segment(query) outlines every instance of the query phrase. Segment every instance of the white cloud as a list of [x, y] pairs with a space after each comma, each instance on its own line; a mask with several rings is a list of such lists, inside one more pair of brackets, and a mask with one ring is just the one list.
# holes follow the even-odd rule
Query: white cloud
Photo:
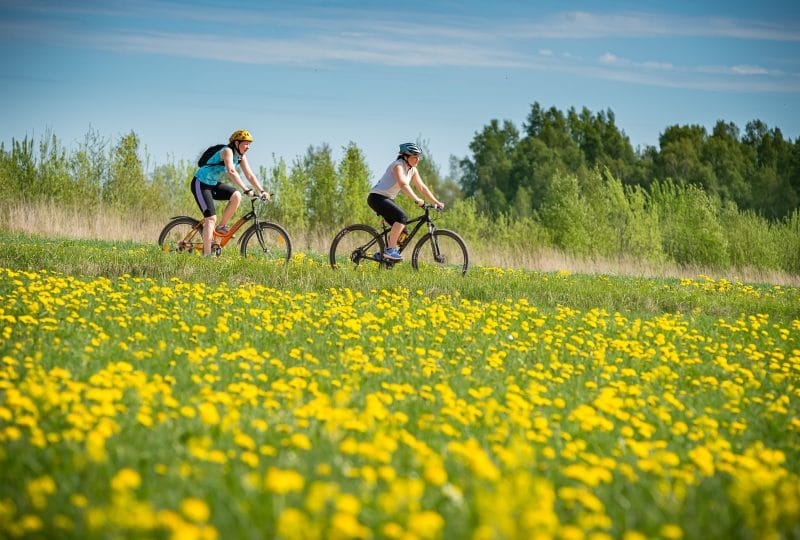
[[611, 65], [620, 64], [620, 59], [616, 55], [607, 52], [603, 54], [603, 55], [599, 57], [598, 62], [602, 64]]
[[731, 67], [731, 72], [742, 75], [765, 75], [769, 74], [769, 70], [760, 66], [744, 65], [737, 65]]
[[[730, 59], [730, 66], [693, 66], [692, 58], [634, 60], [610, 50], [598, 56], [588, 53], [584, 60], [573, 51], [587, 40], [607, 37], [634, 40], [685, 36], [800, 41], [800, 31], [789, 22], [769, 23], [718, 17], [688, 17], [636, 12], [617, 13], [561, 12], [531, 22], [505, 21], [479, 21], [464, 14], [439, 21], [434, 14], [399, 31], [393, 13], [307, 6], [301, 14], [293, 15], [277, 10], [248, 13], [245, 19], [235, 9], [213, 10], [204, 7], [187, 11], [181, 3], [146, 0], [133, 6], [100, 3], [78, 7], [33, 0], [30, 4], [18, 2], [14, 19], [0, 21], [0, 33], [4, 40], [28, 40], [56, 45], [157, 55], [166, 55], [257, 64], [291, 64], [321, 66], [338, 62], [399, 66], [424, 66], [550, 70], [574, 73], [583, 76], [667, 86], [719, 85], [720, 90], [731, 88], [731, 77], [748, 81], [737, 88], [771, 87], [779, 91], [800, 91], [800, 77], [780, 70]], [[82, 17], [65, 17], [69, 10], [77, 9], [86, 16], [93, 14], [109, 24], [84, 25]], [[238, 17], [246, 29], [241, 35], [228, 23]], [[129, 20], [144, 21], [144, 28], [131, 28]], [[168, 27], [173, 19], [175, 31], [153, 30]], [[56, 9], [56, 16], [51, 16], [45, 7]], [[692, 80], [692, 74], [702, 74], [704, 79]]]
[[539, 20], [512, 25], [510, 31], [519, 36], [564, 39], [630, 38], [678, 37], [696, 37], [750, 39], [773, 41], [800, 41], [800, 28], [790, 21], [780, 23], [737, 19], [726, 17], [693, 17], [636, 12], [622, 13], [594, 13], [578, 11], [557, 13]]

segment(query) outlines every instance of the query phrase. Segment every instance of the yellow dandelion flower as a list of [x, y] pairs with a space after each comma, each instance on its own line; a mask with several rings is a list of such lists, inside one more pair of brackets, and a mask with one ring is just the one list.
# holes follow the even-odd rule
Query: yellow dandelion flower
[[210, 508], [204, 500], [198, 498], [190, 497], [181, 501], [180, 506], [181, 513], [189, 520], [195, 523], [206, 523], [210, 517]]
[[680, 526], [673, 524], [664, 524], [660, 530], [660, 536], [665, 539], [670, 540], [681, 540], [683, 537], [683, 531]]
[[304, 477], [298, 471], [279, 469], [274, 467], [270, 467], [267, 472], [265, 480], [265, 486], [267, 490], [277, 494], [284, 494], [292, 492], [298, 492], [302, 490], [304, 485]]
[[356, 515], [360, 512], [361, 504], [358, 498], [350, 494], [345, 493], [338, 496], [335, 502], [335, 506], [338, 511]]
[[423, 511], [412, 514], [408, 519], [408, 529], [419, 538], [426, 539], [438, 538], [444, 525], [444, 518], [438, 513], [431, 511]]
[[125, 491], [138, 489], [141, 484], [141, 478], [138, 472], [129, 468], [124, 468], [117, 472], [117, 474], [111, 479], [111, 486], [114, 491]]
[[302, 538], [306, 535], [302, 532], [307, 530], [308, 521], [305, 515], [301, 511], [294, 508], [287, 508], [279, 515], [277, 522], [277, 536], [281, 538], [291, 539], [298, 538]]
[[200, 417], [201, 421], [205, 424], [212, 426], [218, 425], [220, 421], [220, 416], [218, 411], [216, 407], [213, 403], [205, 402], [198, 405], [198, 410]]

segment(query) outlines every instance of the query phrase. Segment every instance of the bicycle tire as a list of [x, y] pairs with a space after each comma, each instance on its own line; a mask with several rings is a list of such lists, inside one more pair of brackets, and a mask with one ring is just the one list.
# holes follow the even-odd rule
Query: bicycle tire
[[240, 242], [240, 254], [246, 258], [260, 258], [270, 260], [280, 261], [284, 264], [288, 263], [292, 255], [292, 243], [287, 231], [279, 225], [271, 222], [259, 222], [258, 224], [254, 224], [244, 232]]
[[159, 235], [158, 244], [164, 252], [191, 253], [197, 252], [201, 254], [203, 250], [202, 229], [202, 225], [198, 226], [201, 222], [194, 218], [187, 216], [177, 216], [170, 220], [164, 227]]
[[[435, 270], [441, 272], [465, 275], [469, 267], [469, 254], [465, 241], [456, 233], [446, 229], [436, 229], [433, 234], [427, 233], [417, 242], [413, 249], [411, 257], [412, 269], [419, 271]], [[434, 253], [434, 239], [439, 249], [439, 258], [437, 259]]]
[[383, 252], [385, 244], [380, 233], [371, 226], [363, 224], [355, 224], [346, 227], [336, 234], [332, 241], [329, 253], [329, 261], [332, 268], [352, 268], [359, 267], [362, 261], [371, 261], [380, 263], [380, 256]]

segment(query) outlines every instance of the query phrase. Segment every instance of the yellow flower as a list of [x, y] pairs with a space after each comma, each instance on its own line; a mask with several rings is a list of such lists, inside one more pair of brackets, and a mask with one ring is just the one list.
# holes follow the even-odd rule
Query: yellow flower
[[277, 536], [281, 538], [291, 539], [307, 537], [304, 531], [307, 531], [307, 520], [305, 515], [300, 511], [294, 508], [287, 508], [279, 515], [277, 522]]
[[681, 540], [683, 537], [683, 531], [680, 526], [673, 524], [664, 524], [661, 528], [660, 532], [660, 536], [665, 539], [670, 540]]
[[270, 467], [267, 472], [265, 482], [266, 489], [277, 494], [284, 494], [292, 492], [298, 492], [302, 490], [304, 485], [304, 478], [299, 472], [292, 470], [286, 470]]
[[117, 474], [111, 479], [111, 486], [114, 491], [125, 491], [137, 489], [141, 486], [141, 478], [138, 472], [129, 468], [124, 468], [117, 472]]
[[444, 525], [444, 518], [439, 514], [432, 511], [421, 511], [410, 516], [408, 520], [408, 527], [410, 531], [414, 533], [417, 537], [425, 539], [434, 538], [438, 538]]
[[441, 486], [447, 482], [448, 476], [446, 471], [441, 463], [429, 463], [424, 470], [424, 477], [427, 482], [433, 486]]
[[188, 519], [196, 523], [206, 523], [210, 516], [210, 510], [206, 502], [197, 498], [190, 497], [183, 500], [180, 504], [181, 513]]
[[220, 420], [219, 412], [214, 404], [209, 402], [205, 402], [198, 405], [198, 410], [200, 417], [201, 421], [205, 424], [212, 426], [219, 424]]
[[688, 452], [689, 457], [699, 470], [702, 475], [707, 476], [713, 476], [715, 472], [714, 458], [710, 451], [704, 446], [698, 446]]

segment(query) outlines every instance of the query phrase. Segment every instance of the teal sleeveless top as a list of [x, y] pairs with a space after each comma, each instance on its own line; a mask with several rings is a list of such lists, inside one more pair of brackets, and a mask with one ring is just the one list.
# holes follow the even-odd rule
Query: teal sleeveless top
[[[199, 168], [195, 175], [201, 183], [212, 186], [219, 184], [221, 180], [227, 176], [225, 166], [221, 157], [221, 153], [224, 149], [223, 147], [213, 155], [207, 162], [211, 164], [219, 163], [219, 165], [206, 165]], [[238, 168], [241, 158], [234, 150], [234, 166]]]

